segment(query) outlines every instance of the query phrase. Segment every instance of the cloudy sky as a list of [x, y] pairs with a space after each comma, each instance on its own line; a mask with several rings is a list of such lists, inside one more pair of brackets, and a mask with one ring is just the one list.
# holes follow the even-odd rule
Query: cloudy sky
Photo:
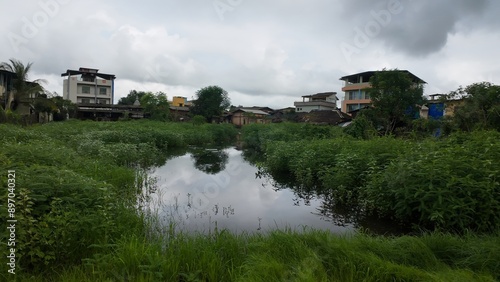
[[15, 57], [25, 63], [34, 62], [31, 79], [42, 78], [47, 80], [46, 89], [62, 94], [62, 79], [60, 75], [68, 69], [83, 67], [97, 68], [102, 72], [117, 75], [115, 102], [133, 89], [153, 92], [162, 91], [170, 96], [194, 97], [196, 90], [209, 85], [218, 85], [227, 90], [233, 105], [261, 105], [276, 108], [292, 106], [299, 96], [335, 90], [343, 100], [341, 77], [352, 73], [387, 68], [407, 69], [427, 82], [425, 94], [445, 93], [475, 82], [488, 81], [500, 85], [500, 1], [492, 0], [375, 0], [276, 0], [270, 1], [252, 0], [157, 0], [128, 1], [25, 0], [21, 1], [2, 1], [0, 5], [1, 24], [0, 29], [1, 62]]

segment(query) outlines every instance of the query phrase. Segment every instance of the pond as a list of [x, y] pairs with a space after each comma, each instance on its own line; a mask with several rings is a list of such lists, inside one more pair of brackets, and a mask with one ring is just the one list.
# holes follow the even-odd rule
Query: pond
[[174, 223], [177, 231], [207, 233], [215, 229], [226, 229], [235, 233], [246, 232], [257, 232], [286, 228], [299, 231], [309, 228], [328, 230], [335, 233], [346, 233], [361, 227], [375, 230], [382, 226], [382, 232], [387, 232], [392, 227], [382, 224], [368, 225], [374, 222], [370, 220], [356, 221], [344, 215], [328, 202], [327, 197], [318, 195], [311, 191], [306, 191], [278, 183], [270, 176], [262, 174], [257, 166], [246, 160], [242, 151], [235, 148], [209, 149], [202, 148], [191, 148], [168, 160], [162, 167], [155, 168], [151, 175], [157, 180], [155, 191], [149, 195], [151, 208], [155, 210], [163, 226]]

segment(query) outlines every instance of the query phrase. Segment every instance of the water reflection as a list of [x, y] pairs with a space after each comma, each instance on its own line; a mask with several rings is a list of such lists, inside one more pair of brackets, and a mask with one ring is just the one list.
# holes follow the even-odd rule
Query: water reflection
[[189, 232], [209, 232], [217, 228], [225, 228], [237, 233], [242, 231], [253, 232], [289, 228], [301, 231], [304, 227], [327, 230], [337, 233], [343, 233], [353, 230], [363, 222], [353, 210], [335, 205], [332, 196], [314, 187], [301, 187], [292, 182], [290, 175], [284, 175], [271, 177], [255, 165], [260, 156], [256, 153], [244, 153], [233, 148], [213, 149], [191, 148], [185, 154], [174, 157], [163, 166], [155, 169], [151, 176], [157, 178], [158, 189], [152, 193], [150, 206], [157, 211], [164, 225], [168, 226], [174, 222], [177, 229]]
[[228, 161], [228, 154], [224, 150], [220, 149], [210, 149], [199, 148], [191, 150], [191, 157], [194, 162], [194, 167], [199, 170], [208, 174], [216, 174], [224, 170], [226, 165]]

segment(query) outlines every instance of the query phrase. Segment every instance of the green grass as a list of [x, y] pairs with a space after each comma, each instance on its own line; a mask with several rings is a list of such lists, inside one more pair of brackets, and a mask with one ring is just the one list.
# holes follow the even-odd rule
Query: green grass
[[[72, 267], [47, 274], [55, 281], [494, 281], [500, 278], [500, 240], [498, 236], [479, 236], [469, 235], [461, 237], [438, 233], [424, 235], [420, 237], [405, 236], [401, 237], [372, 237], [361, 234], [350, 236], [333, 235], [327, 232], [310, 230], [306, 232], [276, 231], [264, 234], [245, 234], [235, 235], [225, 231], [218, 231], [210, 236], [178, 234], [164, 241], [161, 237], [151, 241], [135, 235], [123, 238], [114, 245], [109, 247], [107, 252], [96, 254], [92, 259], [85, 259], [83, 265]], [[36, 275], [32, 278], [22, 281], [45, 281], [45, 275]]]
[[[0, 265], [0, 281], [37, 281], [494, 281], [500, 279], [500, 237], [497, 231], [488, 235], [431, 233], [420, 236], [376, 237], [362, 234], [339, 236], [323, 231], [310, 230], [298, 233], [288, 230], [259, 234], [233, 234], [224, 230], [215, 230], [208, 235], [187, 234], [175, 232], [175, 224], [164, 228], [157, 225], [157, 218], [137, 211], [138, 198], [148, 197], [141, 192], [155, 187], [143, 169], [150, 165], [158, 165], [167, 160], [169, 153], [189, 145], [220, 144], [233, 140], [238, 132], [230, 126], [206, 124], [198, 126], [147, 121], [106, 123], [70, 121], [26, 128], [0, 124], [0, 171], [16, 170], [17, 268], [15, 278], [8, 273], [4, 255]], [[262, 139], [259, 148], [285, 152], [280, 159], [275, 156], [276, 168], [280, 161], [294, 159], [285, 153], [307, 139], [305, 150], [316, 157], [304, 158], [300, 166], [283, 163], [305, 182], [328, 173], [307, 171], [307, 167], [324, 164], [330, 155], [352, 169], [363, 165], [365, 157], [387, 164], [410, 145], [391, 139], [381, 139], [374, 143], [360, 143], [359, 151], [349, 148], [338, 154], [337, 149], [354, 140], [331, 128], [282, 124], [274, 128], [257, 125], [248, 129], [255, 136], [273, 136], [280, 141], [293, 141], [277, 146]], [[475, 146], [484, 139], [493, 140], [492, 136], [486, 134], [482, 136], [455, 136], [447, 146]], [[1, 211], [1, 248], [6, 249], [6, 211]], [[7, 177], [3, 172], [0, 181], [6, 188]], [[333, 164], [329, 167], [338, 172], [344, 167]], [[0, 195], [1, 204], [6, 203], [6, 192]], [[326, 147], [327, 155], [315, 154]], [[348, 181], [341, 178], [330, 178], [331, 181]], [[489, 154], [495, 156], [495, 149], [490, 149]]]

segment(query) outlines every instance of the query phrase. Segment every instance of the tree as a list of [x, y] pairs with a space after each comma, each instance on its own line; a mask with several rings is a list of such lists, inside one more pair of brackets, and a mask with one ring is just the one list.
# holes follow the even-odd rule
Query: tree
[[395, 69], [393, 70], [384, 70], [375, 73], [370, 79], [371, 88], [368, 91], [372, 100], [373, 110], [378, 118], [382, 121], [382, 125], [385, 131], [385, 135], [392, 134], [398, 124], [402, 124], [410, 118], [414, 116], [417, 109], [417, 105], [422, 105], [424, 100], [423, 93], [423, 85], [415, 81], [410, 77], [409, 73]]
[[57, 95], [58, 94], [54, 92], [52, 98], [50, 98], [53, 102], [57, 108], [57, 109], [54, 113], [54, 118], [53, 116], [54, 121], [63, 121], [67, 119], [68, 118], [75, 118], [77, 114], [77, 105], [70, 101], [72, 100], [67, 100], [62, 97]]
[[472, 84], [464, 88], [460, 87], [455, 91], [451, 92], [448, 96], [450, 98], [454, 98], [458, 97], [464, 100], [463, 104], [457, 107], [454, 112], [453, 121], [461, 130], [470, 131], [474, 129], [495, 129], [500, 131], [500, 86], [487, 82], [481, 82]]
[[167, 121], [169, 117], [169, 108], [170, 106], [168, 102], [166, 94], [162, 92], [159, 92], [155, 94], [148, 92], [143, 95], [140, 101], [141, 104], [144, 108], [144, 113], [149, 115], [150, 119], [165, 121]]
[[228, 154], [222, 150], [218, 150], [214, 151], [203, 149], [198, 149], [191, 152], [191, 158], [193, 159], [195, 168], [199, 170], [208, 174], [216, 174], [224, 170], [228, 161]]
[[213, 118], [216, 117], [221, 116], [224, 110], [228, 109], [231, 103], [227, 92], [222, 88], [218, 86], [209, 86], [196, 91], [197, 99], [193, 102], [193, 106], [191, 108], [191, 113], [194, 115], [200, 115], [205, 117], [207, 121], [212, 122]]
[[9, 62], [2, 62], [0, 65], [0, 69], [15, 73], [15, 77], [13, 81], [13, 91], [10, 92], [6, 106], [6, 110], [15, 110], [19, 104], [27, 99], [29, 99], [36, 94], [44, 92], [44, 88], [40, 85], [46, 80], [38, 79], [31, 82], [29, 80], [29, 73], [31, 69], [33, 63], [29, 63], [25, 66], [21, 61], [14, 59], [10, 59]]
[[125, 97], [120, 98], [119, 102], [118, 100], [118, 105], [133, 105], [137, 99], [140, 102], [143, 96], [147, 94], [148, 92], [141, 91], [131, 90], [127, 96]]

